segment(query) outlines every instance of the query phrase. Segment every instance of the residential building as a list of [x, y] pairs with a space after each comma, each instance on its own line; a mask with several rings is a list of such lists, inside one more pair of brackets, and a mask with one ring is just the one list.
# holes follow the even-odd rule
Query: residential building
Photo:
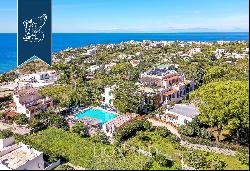
[[216, 51], [215, 52], [219, 54], [226, 53], [226, 50], [224, 49], [216, 49]]
[[15, 79], [15, 83], [19, 85], [27, 83], [31, 85], [33, 87], [40, 87], [54, 84], [58, 79], [58, 75], [57, 75], [56, 71], [51, 70], [51, 71], [40, 72], [29, 74], [24, 75], [20, 75], [19, 78]]
[[200, 113], [197, 107], [196, 107], [192, 104], [176, 104], [175, 106], [167, 108], [164, 114], [160, 114], [156, 115], [156, 118], [162, 120], [160, 121], [169, 122], [177, 126], [184, 125], [192, 121], [193, 119], [194, 118], [200, 114]]
[[141, 74], [140, 79], [141, 89], [143, 93], [144, 91], [144, 97], [142, 105], [142, 109], [145, 105], [151, 105], [157, 108], [162, 106], [163, 105], [167, 105], [173, 102], [177, 103], [181, 101], [190, 91], [194, 90], [195, 86], [195, 82], [188, 80], [186, 80], [184, 75], [182, 75], [178, 74], [175, 70], [173, 70], [174, 65], [162, 65], [153, 69]]
[[192, 48], [190, 51], [191, 56], [193, 54], [200, 53], [201, 52], [201, 48]]
[[2, 141], [2, 144], [0, 148], [0, 170], [44, 170], [44, 164], [43, 153], [29, 147], [29, 146], [22, 143], [15, 144], [14, 141], [15, 141], [13, 137], [11, 137], [4, 139], [0, 139], [0, 144]]
[[95, 56], [97, 52], [97, 48], [94, 48], [87, 50], [87, 55], [93, 56], [94, 54]]
[[104, 93], [100, 96], [102, 96], [102, 100], [104, 104], [111, 106], [113, 106], [114, 97], [113, 90], [115, 87], [116, 86], [110, 86], [112, 87], [108, 87], [104, 88]]
[[25, 88], [23, 89], [14, 91], [13, 97], [13, 101], [15, 105], [15, 112], [23, 114], [27, 114], [25, 115], [30, 119], [32, 119], [33, 115], [36, 113], [42, 112], [47, 110], [49, 107], [53, 106], [53, 101], [51, 98], [47, 97], [43, 97], [40, 95], [39, 94], [39, 89], [37, 88]]
[[105, 70], [109, 71], [113, 68], [112, 67], [116, 65], [116, 63], [112, 63], [108, 64], [105, 64], [104, 69], [105, 67]]
[[101, 66], [95, 65], [91, 65], [87, 70], [87, 71], [92, 72], [93, 72], [97, 71], [100, 67]]

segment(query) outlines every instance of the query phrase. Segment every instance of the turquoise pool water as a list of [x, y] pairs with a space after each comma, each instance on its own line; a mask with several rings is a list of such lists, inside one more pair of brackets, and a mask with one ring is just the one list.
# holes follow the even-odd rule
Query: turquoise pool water
[[101, 121], [100, 123], [104, 123], [116, 117], [117, 117], [117, 115], [103, 110], [97, 109], [90, 109], [86, 110], [75, 115], [76, 118], [79, 119], [86, 117], [96, 118], [97, 119]]

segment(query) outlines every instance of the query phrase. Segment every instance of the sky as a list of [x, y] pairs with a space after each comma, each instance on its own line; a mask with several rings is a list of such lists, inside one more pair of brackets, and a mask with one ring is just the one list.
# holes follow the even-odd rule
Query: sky
[[[53, 32], [68, 33], [106, 33], [118, 32], [122, 33], [139, 32], [207, 32], [231, 32], [242, 32], [240, 31], [249, 32], [249, 0], [52, 0], [52, 28]], [[17, 28], [17, 0], [0, 0], [0, 33], [12, 32], [16, 32]]]

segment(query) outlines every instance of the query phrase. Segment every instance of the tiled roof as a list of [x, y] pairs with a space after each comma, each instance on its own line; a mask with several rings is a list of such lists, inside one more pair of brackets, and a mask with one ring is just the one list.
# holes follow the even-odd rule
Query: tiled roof
[[170, 90], [166, 92], [162, 95], [167, 96], [168, 96], [173, 94], [179, 90], [173, 89], [171, 90]]

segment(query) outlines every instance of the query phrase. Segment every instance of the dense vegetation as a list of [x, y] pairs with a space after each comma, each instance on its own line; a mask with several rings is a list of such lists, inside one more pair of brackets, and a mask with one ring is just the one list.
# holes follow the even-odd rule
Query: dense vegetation
[[149, 158], [139, 154], [131, 149], [117, 146], [109, 145], [94, 141], [90, 138], [83, 138], [76, 134], [61, 129], [53, 128], [49, 128], [47, 129], [31, 135], [25, 138], [25, 142], [38, 150], [43, 151], [46, 156], [50, 156], [50, 161], [55, 161], [59, 158], [68, 161], [73, 164], [79, 166], [89, 169], [125, 169], [129, 170], [134, 169], [142, 169], [149, 165], [148, 164]]

